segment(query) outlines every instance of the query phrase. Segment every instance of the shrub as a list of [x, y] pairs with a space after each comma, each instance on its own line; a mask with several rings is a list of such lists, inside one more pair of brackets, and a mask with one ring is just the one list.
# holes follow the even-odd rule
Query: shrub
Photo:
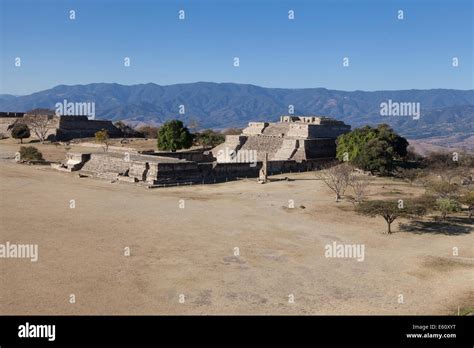
[[224, 142], [225, 140], [225, 136], [220, 133], [214, 131], [210, 129], [208, 129], [201, 132], [196, 135], [196, 144], [200, 146], [207, 147], [214, 147]]
[[446, 220], [448, 214], [457, 212], [461, 211], [461, 206], [459, 202], [453, 199], [449, 198], [440, 198], [436, 200], [435, 206], [436, 210], [440, 212], [443, 220]]
[[20, 155], [20, 159], [24, 161], [42, 161], [44, 160], [42, 154], [36, 147], [30, 146], [24, 147], [26, 146], [22, 146], [19, 151]]

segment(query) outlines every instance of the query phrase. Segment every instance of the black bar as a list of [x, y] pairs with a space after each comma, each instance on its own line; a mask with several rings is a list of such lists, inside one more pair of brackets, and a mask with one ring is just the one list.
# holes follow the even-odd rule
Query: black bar
[[[216, 344], [220, 345], [235, 344], [280, 344], [291, 345], [314, 344], [335, 345], [374, 344], [429, 346], [442, 345], [453, 347], [472, 347], [474, 340], [474, 317], [465, 316], [2, 316], [0, 320], [0, 348], [17, 346], [34, 345], [109, 344], [143, 345], [148, 344]], [[55, 325], [55, 340], [50, 342], [47, 338], [19, 337], [19, 327], [27, 323], [31, 325]], [[441, 337], [407, 338], [407, 334], [418, 334], [425, 335], [442, 334], [455, 335], [456, 337]]]

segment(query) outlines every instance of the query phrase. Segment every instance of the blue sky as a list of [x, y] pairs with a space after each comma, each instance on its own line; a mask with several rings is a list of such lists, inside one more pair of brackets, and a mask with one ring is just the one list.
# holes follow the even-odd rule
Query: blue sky
[[[471, 0], [309, 0], [303, 1], [251, 0], [0, 0], [1, 39], [0, 48], [0, 93], [27, 94], [62, 84], [84, 84], [98, 82], [114, 82], [122, 84], [135, 84], [152, 82], [163, 85], [201, 81], [248, 83], [268, 87], [300, 88], [319, 87], [343, 90], [379, 90], [441, 88], [473, 89], [473, 6]], [[233, 67], [233, 57], [240, 57], [240, 68]], [[459, 68], [452, 67], [452, 57], [459, 57]], [[76, 10], [76, 20], [69, 20], [69, 10]], [[295, 10], [295, 20], [288, 20], [288, 10]], [[397, 20], [397, 10], [404, 10], [404, 20]], [[124, 67], [124, 57], [131, 57], [131, 67]], [[183, 8], [186, 20], [178, 20], [178, 12]], [[15, 67], [15, 57], [21, 57], [21, 67]], [[349, 67], [343, 67], [343, 57], [349, 57]]]

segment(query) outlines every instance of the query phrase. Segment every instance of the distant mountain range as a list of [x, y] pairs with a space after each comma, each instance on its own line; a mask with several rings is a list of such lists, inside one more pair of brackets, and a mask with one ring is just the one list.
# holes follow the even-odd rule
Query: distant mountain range
[[[461, 144], [473, 134], [474, 114], [474, 90], [431, 89], [423, 90], [376, 91], [372, 92], [358, 91], [349, 92], [319, 88], [292, 89], [276, 88], [267, 88], [245, 84], [199, 82], [195, 83], [162, 86], [152, 83], [128, 86], [111, 83], [99, 83], [72, 86], [60, 85], [50, 89], [24, 96], [0, 95], [0, 111], [26, 111], [37, 108], [47, 108], [54, 109], [55, 103], [66, 101], [71, 102], [95, 102], [96, 119], [125, 120], [133, 125], [146, 124], [160, 124], [170, 119], [180, 118], [185, 122], [197, 121], [201, 128], [213, 128], [217, 129], [246, 126], [249, 121], [277, 121], [280, 115], [289, 113], [289, 105], [294, 105], [294, 115], [328, 115], [344, 121], [354, 127], [369, 124], [389, 123], [401, 134], [411, 139], [445, 138]], [[408, 116], [380, 116], [380, 104], [388, 101], [420, 103], [421, 115], [417, 121]], [[180, 105], [184, 105], [185, 114], [179, 114]]]

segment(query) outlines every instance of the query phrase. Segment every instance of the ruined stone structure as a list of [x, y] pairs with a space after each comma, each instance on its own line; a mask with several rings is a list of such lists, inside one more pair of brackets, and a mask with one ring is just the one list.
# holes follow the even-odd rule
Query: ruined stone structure
[[[225, 142], [210, 151], [198, 151], [141, 153], [105, 152], [86, 154], [68, 154], [65, 162], [59, 165], [54, 165], [57, 169], [70, 171], [76, 170], [99, 177], [121, 181], [142, 183], [148, 186], [187, 183], [208, 183], [219, 182], [241, 178], [259, 178], [265, 183], [268, 175], [299, 171], [315, 170], [335, 157], [335, 140], [338, 135], [348, 132], [351, 128], [342, 122], [323, 117], [304, 117], [282, 116], [280, 123], [251, 123], [243, 131], [243, 135], [227, 136]], [[229, 161], [225, 153], [229, 148], [236, 154], [250, 152], [255, 153], [255, 157], [236, 156]]]
[[243, 158], [238, 153], [246, 153], [250, 151], [256, 151], [257, 161], [262, 161], [267, 152], [269, 160], [294, 160], [298, 162], [325, 157], [335, 157], [336, 149], [335, 139], [340, 135], [350, 131], [350, 126], [341, 121], [325, 117], [307, 116], [281, 116], [279, 123], [258, 122], [250, 122], [248, 127], [243, 130], [242, 135], [228, 135], [225, 142], [212, 150], [218, 162], [236, 162], [228, 155], [233, 153], [238, 158]]
[[[106, 129], [110, 137], [118, 137], [122, 136], [122, 132], [114, 126], [112, 122], [107, 120], [90, 120], [85, 116], [60, 116], [44, 114], [12, 113], [0, 112], [0, 134], [6, 136], [10, 136], [11, 134], [9, 127], [18, 122], [29, 125], [33, 119], [37, 118], [48, 119], [48, 128], [47, 139], [54, 141], [67, 141], [76, 138], [81, 138], [94, 137], [94, 133], [102, 129]], [[31, 130], [31, 135], [34, 139], [35, 135], [33, 130]]]

